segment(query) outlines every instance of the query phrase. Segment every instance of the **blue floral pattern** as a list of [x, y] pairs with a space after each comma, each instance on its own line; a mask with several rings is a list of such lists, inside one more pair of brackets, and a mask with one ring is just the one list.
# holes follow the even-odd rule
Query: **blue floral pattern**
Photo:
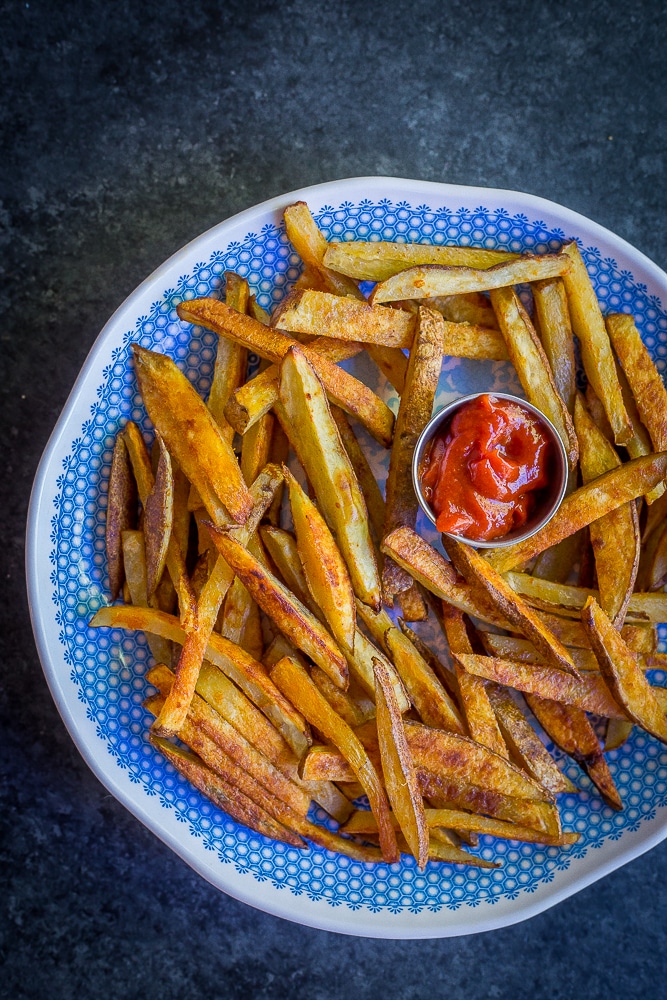
[[[147, 796], [154, 796], [183, 823], [184, 836], [196, 837], [224, 864], [294, 894], [357, 910], [417, 913], [480, 906], [532, 892], [592, 850], [635, 829], [667, 804], [667, 749], [636, 728], [628, 744], [609, 755], [609, 763], [626, 808], [618, 814], [605, 805], [573, 762], [555, 750], [556, 760], [583, 793], [559, 797], [563, 828], [580, 832], [581, 840], [568, 850], [480, 838], [479, 855], [502, 866], [492, 871], [430, 863], [422, 873], [411, 858], [396, 865], [367, 866], [317, 848], [303, 852], [268, 840], [233, 822], [189, 785], [146, 741], [149, 718], [141, 703], [151, 689], [144, 678], [151, 661], [145, 637], [116, 630], [91, 630], [87, 623], [98, 608], [107, 603], [108, 585], [105, 550], [107, 487], [114, 436], [126, 419], [136, 420], [148, 442], [153, 433], [140, 398], [128, 354], [131, 342], [169, 354], [205, 397], [211, 385], [217, 339], [212, 333], [180, 322], [174, 309], [185, 299], [218, 292], [228, 268], [246, 277], [261, 306], [272, 309], [299, 274], [300, 264], [281, 228], [268, 224], [241, 240], [221, 248], [179, 278], [124, 335], [122, 345], [111, 350], [90, 414], [68, 451], [53, 499], [51, 573], [55, 613], [74, 696], [82, 702], [102, 744]], [[547, 228], [541, 221], [486, 208], [451, 210], [384, 200], [325, 206], [315, 216], [326, 238], [336, 240], [403, 240], [549, 252], [577, 234]], [[667, 315], [660, 301], [594, 247], [581, 247], [604, 311], [632, 312], [661, 372], [667, 357]], [[447, 358], [443, 368], [439, 399], [478, 388], [519, 389], [511, 367], [504, 363], [476, 363]], [[377, 448], [371, 459], [380, 474], [385, 457]], [[665, 684], [665, 674], [656, 670], [653, 681]], [[384, 397], [395, 404], [396, 399], [387, 388]], [[324, 822], [324, 813], [315, 810], [314, 816]]]

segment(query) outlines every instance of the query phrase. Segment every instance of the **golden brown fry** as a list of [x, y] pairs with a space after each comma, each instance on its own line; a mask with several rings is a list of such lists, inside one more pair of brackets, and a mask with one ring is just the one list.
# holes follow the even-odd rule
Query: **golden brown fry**
[[251, 608], [254, 603], [247, 590], [238, 577], [234, 577], [225, 597], [219, 630], [224, 637], [238, 644], [243, 645], [242, 638], [251, 612]]
[[614, 434], [616, 444], [624, 444], [633, 437], [633, 430], [624, 405], [610, 343], [597, 298], [581, 254], [576, 243], [572, 242], [564, 247], [562, 252], [570, 259], [572, 266], [563, 276], [568, 301], [572, 327], [579, 340], [582, 360], [587, 379], [602, 402]]
[[[149, 607], [149, 600], [147, 591], [144, 535], [142, 531], [132, 530], [122, 531], [123, 565], [131, 603], [136, 606]], [[153, 657], [158, 662], [164, 662], [171, 659], [171, 642], [158, 636], [149, 634], [146, 638]]]
[[315, 602], [321, 610], [337, 641], [346, 649], [353, 650], [356, 625], [356, 615], [353, 589], [344, 560], [323, 517], [285, 465], [283, 473], [288, 490], [296, 537], [297, 549], [309, 589]]
[[287, 236], [305, 265], [322, 284], [323, 289], [341, 295], [349, 295], [362, 298], [355, 282], [345, 275], [330, 270], [324, 263], [324, 258], [328, 248], [328, 244], [314, 220], [306, 203], [298, 202], [287, 207], [284, 212], [284, 218]]
[[278, 415], [314, 490], [320, 510], [333, 533], [347, 566], [355, 594], [374, 608], [380, 605], [379, 576], [371, 539], [367, 512], [362, 492], [330, 411], [322, 383], [304, 353], [297, 348], [288, 352], [281, 369], [281, 408]]
[[463, 266], [448, 266], [428, 265], [414, 266], [384, 280], [375, 287], [370, 301], [377, 304], [405, 299], [422, 299], [436, 296], [485, 291], [564, 274], [570, 268], [570, 262], [564, 253], [549, 255], [534, 256], [525, 254], [509, 262], [502, 262], [485, 270]]
[[417, 583], [413, 580], [409, 587], [400, 593], [397, 597], [403, 619], [410, 622], [425, 621], [428, 617], [428, 607]]
[[[224, 409], [230, 396], [244, 381], [247, 368], [247, 351], [241, 346], [225, 338], [219, 338], [213, 377], [207, 405], [228, 443], [233, 444], [234, 430], [229, 424], [224, 415]], [[249, 289], [247, 281], [233, 272], [225, 272], [226, 288], [225, 300], [229, 306], [244, 314], [247, 310], [249, 303]]]
[[390, 277], [416, 265], [428, 264], [485, 268], [513, 259], [517, 256], [504, 251], [455, 246], [445, 246], [426, 244], [357, 241], [329, 244], [324, 257], [324, 263], [329, 268], [360, 280], [383, 281]]
[[156, 440], [159, 447], [159, 458], [153, 486], [144, 503], [144, 530], [148, 595], [152, 596], [156, 590], [164, 571], [173, 525], [174, 482], [171, 459], [158, 433]]
[[424, 805], [418, 786], [414, 765], [407, 741], [401, 713], [388, 672], [381, 660], [375, 658], [373, 662], [376, 690], [377, 730], [383, 776], [387, 794], [400, 828], [419, 867], [423, 869], [428, 858], [428, 831], [424, 815]]
[[660, 451], [667, 449], [667, 393], [662, 378], [641, 337], [632, 317], [624, 314], [613, 314], [607, 317], [607, 329], [623, 370], [629, 383], [643, 423], [648, 431], [655, 450]]
[[448, 356], [482, 360], [505, 361], [510, 360], [506, 345], [501, 333], [497, 329], [464, 322], [454, 322], [448, 321], [444, 323], [443, 354]]
[[269, 460], [269, 456], [275, 420], [273, 414], [267, 413], [250, 428], [244, 436], [242, 441], [240, 466], [244, 479], [248, 486], [252, 484]]
[[[400, 526], [415, 528], [418, 504], [409, 470], [417, 440], [431, 415], [442, 365], [442, 347], [444, 331], [444, 322], [440, 314], [421, 306], [419, 312], [413, 347], [410, 353], [406, 382], [397, 417], [386, 485], [384, 536]], [[384, 600], [391, 606], [396, 595], [409, 588], [412, 583], [410, 575], [389, 558], [384, 564], [382, 582]]]
[[414, 318], [404, 311], [381, 306], [372, 306], [367, 302], [319, 291], [303, 290], [291, 290], [272, 317], [272, 325], [278, 329], [293, 333], [328, 337], [396, 348], [409, 349], [413, 341], [415, 329]]
[[576, 390], [576, 365], [574, 351], [574, 342], [565, 289], [562, 279], [556, 278], [535, 282], [532, 286], [533, 295], [541, 340], [553, 375], [557, 390], [569, 413], [573, 413]]
[[594, 730], [583, 710], [532, 694], [526, 694], [526, 700], [531, 710], [546, 733], [559, 748], [570, 756], [583, 768], [600, 792], [603, 798], [613, 809], [621, 810], [623, 806]]
[[348, 664], [352, 673], [363, 689], [370, 697], [374, 699], [374, 687], [373, 658], [380, 658], [385, 664], [392, 679], [397, 699], [402, 712], [408, 711], [410, 707], [410, 701], [402, 681], [395, 668], [366, 636], [363, 632], [358, 629], [355, 634], [354, 654], [347, 654]]
[[526, 540], [507, 547], [489, 550], [487, 556], [488, 561], [498, 572], [502, 573], [524, 564], [550, 546], [622, 505], [648, 492], [667, 476], [667, 451], [638, 458], [608, 472], [577, 490], [563, 501], [560, 508], [546, 526]]
[[174, 457], [202, 498], [205, 507], [216, 524], [227, 523], [229, 514], [236, 523], [244, 523], [252, 508], [252, 501], [233, 451], [201, 398], [187, 379], [168, 356], [148, 351], [134, 343], [135, 367], [144, 403], [153, 423], [163, 439], [167, 449]]
[[447, 641], [454, 660], [460, 699], [470, 735], [472, 739], [504, 757], [509, 755], [483, 680], [464, 670], [458, 665], [457, 654], [473, 653], [462, 612], [458, 609], [443, 603], [443, 617]]
[[345, 412], [336, 406], [330, 406], [331, 414], [338, 429], [343, 444], [350, 460], [364, 497], [370, 522], [378, 542], [382, 539], [385, 513], [385, 501], [375, 476], [351, 426]]
[[[563, 616], [577, 617], [587, 598], [592, 596], [598, 599], [599, 593], [596, 589], [571, 586], [566, 584], [557, 584], [531, 577], [527, 574], [508, 572], [504, 577], [512, 588], [525, 596], [527, 603], [537, 607], [552, 611]], [[628, 602], [627, 619], [632, 622], [648, 622], [657, 623], [665, 621], [667, 617], [667, 595], [662, 593], [650, 593], [634, 592]]]
[[400, 348], [384, 346], [377, 344], [367, 344], [366, 348], [367, 352], [377, 366], [397, 392], [399, 396], [402, 395], [407, 371], [408, 359], [405, 354]]
[[455, 539], [443, 537], [443, 544], [455, 567], [465, 578], [471, 587], [480, 587], [502, 616], [508, 620], [523, 634], [532, 641], [548, 663], [557, 669], [578, 677], [578, 672], [567, 649], [534, 612], [512, 589], [507, 583], [487, 562], [476, 550]]
[[441, 682], [456, 704], [459, 696], [457, 679], [455, 674], [449, 665], [445, 665], [430, 648], [402, 618], [398, 618], [398, 623], [401, 630], [407, 637]]
[[297, 548], [296, 541], [293, 535], [283, 529], [266, 526], [261, 526], [260, 533], [262, 540], [283, 581], [299, 600], [303, 604], [319, 619], [323, 620], [324, 616], [310, 593]]
[[320, 623], [297, 598], [246, 549], [228, 532], [214, 529], [212, 536], [216, 548], [244, 584], [255, 601], [289, 639], [327, 673], [332, 680], [345, 690], [348, 683], [348, 668], [344, 657], [330, 636]]
[[327, 675], [318, 667], [312, 666], [309, 671], [312, 680], [332, 707], [346, 723], [354, 728], [375, 717], [376, 712], [374, 703], [355, 682], [351, 681], [347, 691], [343, 691], [333, 683]]
[[[640, 550], [639, 522], [635, 502], [630, 501], [590, 524], [590, 539], [594, 554], [601, 604], [616, 626], [622, 625], [633, 590], [638, 570]], [[588, 483], [611, 469], [617, 468], [622, 464], [613, 446], [598, 428], [586, 410], [581, 395], [577, 395], [575, 403], [575, 424], [580, 445], [580, 463], [583, 484]]]
[[109, 586], [112, 601], [116, 599], [120, 591], [125, 576], [123, 566], [122, 535], [124, 531], [135, 529], [137, 522], [137, 513], [138, 493], [123, 434], [120, 431], [115, 440], [107, 493], [106, 538], [106, 549], [108, 566]]
[[564, 402], [559, 393], [546, 354], [529, 317], [513, 288], [499, 288], [491, 291], [491, 300], [512, 362], [528, 400], [547, 416], [556, 429], [566, 449], [570, 469], [575, 467], [578, 455], [578, 445], [571, 418]]
[[399, 860], [399, 854], [390, 818], [389, 808], [385, 792], [377, 773], [361, 743], [352, 730], [329, 705], [308, 676], [305, 670], [289, 657], [284, 657], [273, 667], [272, 678], [278, 687], [317, 729], [340, 750], [352, 766], [368, 797], [371, 808], [377, 819], [382, 855], [389, 864]]
[[[299, 342], [275, 330], [266, 327], [252, 318], [238, 313], [215, 299], [206, 298], [182, 303], [178, 308], [180, 319], [201, 325], [215, 332], [241, 343], [275, 363], [279, 363], [291, 348], [299, 346]], [[394, 421], [392, 412], [370, 389], [309, 346], [301, 346], [301, 350], [310, 361], [333, 401], [360, 420], [377, 440], [386, 447], [391, 441]], [[236, 426], [227, 407], [226, 414], [231, 423]]]
[[608, 618], [594, 599], [589, 597], [582, 612], [582, 622], [588, 633], [602, 673], [614, 695], [632, 721], [663, 742], [667, 743], [667, 718], [633, 653], [629, 650]]

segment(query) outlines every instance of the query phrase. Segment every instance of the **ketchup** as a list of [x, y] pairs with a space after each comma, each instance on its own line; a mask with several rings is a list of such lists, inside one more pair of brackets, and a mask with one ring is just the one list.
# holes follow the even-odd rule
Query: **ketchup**
[[436, 526], [439, 531], [463, 536], [471, 540], [493, 540], [526, 523], [540, 499], [539, 492], [546, 487], [551, 444], [538, 418], [517, 403], [485, 393], [463, 405], [442, 432], [433, 438], [420, 466], [420, 479], [423, 493], [436, 515]]

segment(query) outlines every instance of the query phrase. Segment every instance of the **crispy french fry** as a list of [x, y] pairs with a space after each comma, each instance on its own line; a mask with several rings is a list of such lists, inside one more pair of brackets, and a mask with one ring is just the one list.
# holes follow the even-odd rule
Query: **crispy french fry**
[[396, 348], [407, 349], [411, 347], [415, 330], [414, 318], [404, 311], [381, 306], [373, 306], [363, 301], [319, 291], [303, 290], [294, 290], [287, 295], [272, 318], [272, 325], [278, 329], [293, 333], [329, 337]]
[[238, 523], [244, 523], [252, 508], [252, 501], [231, 447], [199, 395], [170, 358], [144, 349], [134, 343], [135, 367], [144, 403], [153, 423], [163, 439], [167, 449], [174, 457], [200, 495], [209, 514], [216, 524], [228, 522], [228, 516]]
[[411, 267], [425, 264], [487, 268], [513, 259], [517, 256], [504, 251], [488, 250], [469, 247], [405, 243], [355, 241], [351, 242], [330, 244], [324, 255], [324, 263], [329, 268], [359, 280], [382, 281]]
[[287, 468], [283, 466], [283, 474], [288, 488], [290, 503], [296, 534], [297, 548], [309, 589], [338, 642], [349, 650], [353, 650], [356, 625], [356, 615], [353, 589], [344, 560], [324, 519], [313, 502], [308, 497]]
[[[184, 302], [177, 308], [181, 320], [198, 324], [241, 343], [275, 363], [279, 363], [291, 348], [300, 346], [297, 341], [275, 330], [270, 329], [250, 317], [241, 315], [215, 299], [206, 298]], [[394, 421], [392, 412], [370, 389], [309, 346], [304, 346], [300, 348], [313, 366], [333, 401], [360, 420], [377, 440], [387, 447], [391, 441]], [[225, 412], [232, 423], [228, 406]]]
[[[387, 478], [384, 535], [388, 534], [400, 525], [415, 528], [418, 504], [411, 478], [405, 471], [410, 468], [416, 442], [431, 415], [442, 364], [442, 347], [444, 331], [444, 322], [440, 314], [420, 306], [413, 347], [410, 353], [405, 389], [401, 399], [390, 457], [389, 470]], [[391, 606], [395, 596], [411, 586], [413, 580], [405, 571], [390, 559], [384, 563], [382, 582], [384, 599]]]
[[226, 638], [242, 646], [243, 634], [254, 603], [247, 590], [238, 577], [234, 577], [225, 597], [221, 623], [219, 629], [220, 633]]
[[[513, 660], [525, 663], [544, 663], [544, 661], [532, 643], [525, 639], [519, 637], [483, 632], [481, 636], [483, 645], [488, 654], [503, 659]], [[599, 666], [591, 649], [581, 648], [570, 648], [569, 652], [580, 671], [599, 671]]]
[[510, 359], [505, 341], [502, 335], [497, 329], [464, 322], [455, 322], [447, 321], [444, 325], [443, 352], [445, 356], [459, 357], [480, 360], [505, 361]]
[[347, 654], [348, 663], [350, 670], [365, 692], [374, 698], [374, 685], [373, 658], [381, 658], [390, 673], [401, 712], [409, 711], [411, 704], [403, 683], [398, 673], [394, 667], [358, 628], [355, 634], [354, 654]]
[[[635, 501], [630, 501], [590, 524], [590, 538], [594, 555], [601, 605], [617, 627], [623, 624], [628, 606], [634, 587], [639, 564], [640, 548], [639, 521]], [[613, 446], [598, 428], [586, 410], [581, 395], [577, 395], [575, 403], [575, 425], [580, 447], [580, 464], [583, 484], [588, 483], [611, 469], [620, 467], [621, 462]]]
[[372, 809], [377, 818], [381, 850], [386, 862], [391, 863], [399, 859], [395, 836], [391, 823], [387, 798], [378, 774], [361, 743], [352, 730], [330, 706], [313, 683], [304, 669], [289, 657], [284, 657], [272, 669], [272, 678], [281, 691], [291, 700], [314, 726], [341, 751], [349, 762], [368, 797]]
[[399, 396], [403, 393], [408, 362], [406, 355], [400, 348], [384, 346], [377, 344], [367, 344], [366, 348], [367, 352], [377, 366], [397, 392]]
[[[225, 338], [219, 338], [213, 377], [207, 405], [228, 443], [232, 445], [234, 432], [224, 415], [224, 409], [230, 396], [243, 383], [247, 367], [247, 351], [241, 346]], [[233, 272], [225, 272], [226, 290], [225, 299], [227, 304], [243, 314], [248, 310], [249, 300], [249, 287], [247, 281]]]
[[458, 665], [457, 654], [473, 653], [462, 612], [450, 605], [443, 604], [443, 616], [446, 636], [454, 661], [460, 699], [470, 736], [475, 740], [501, 756], [508, 757], [507, 747], [503, 738], [483, 680], [464, 670]]
[[656, 451], [667, 450], [667, 392], [662, 379], [646, 347], [643, 342], [632, 317], [625, 314], [611, 314], [606, 321], [608, 332], [630, 386], [643, 423], [648, 431]]
[[617, 469], [613, 469], [577, 490], [564, 500], [557, 512], [547, 525], [526, 540], [507, 547], [489, 550], [487, 556], [488, 561], [498, 572], [503, 573], [527, 562], [550, 546], [622, 505], [648, 492], [667, 476], [667, 452], [661, 452], [629, 461]]
[[[136, 606], [149, 607], [147, 585], [144, 535], [140, 530], [124, 530], [122, 536], [123, 562], [127, 586], [129, 588], [131, 603]], [[146, 638], [152, 654], [157, 663], [164, 662], [171, 659], [171, 643], [167, 640], [155, 635], [148, 634]]]
[[420, 868], [424, 868], [428, 858], [428, 831], [424, 814], [424, 805], [418, 786], [414, 765], [407, 741], [401, 713], [389, 675], [380, 659], [373, 660], [376, 689], [377, 731], [384, 781], [390, 803], [410, 849]]
[[565, 289], [562, 279], [555, 278], [536, 282], [532, 286], [533, 295], [541, 340], [553, 375], [557, 390], [568, 411], [572, 416], [576, 391], [576, 367], [573, 335]]
[[566, 449], [570, 468], [575, 468], [578, 456], [578, 445], [571, 418], [564, 402], [559, 393], [546, 354], [529, 317], [513, 288], [499, 288], [491, 291], [491, 299], [508, 352], [528, 400], [547, 416], [556, 429]]
[[135, 529], [137, 522], [137, 510], [138, 492], [123, 434], [119, 432], [115, 441], [107, 493], [106, 536], [106, 549], [108, 566], [109, 586], [112, 601], [116, 599], [121, 589], [125, 577], [123, 565], [122, 535], [124, 531]]
[[423, 596], [417, 583], [413, 580], [409, 587], [397, 595], [398, 603], [404, 620], [412, 622], [425, 621], [428, 617], [428, 608]]
[[480, 587], [502, 616], [508, 620], [531, 641], [545, 658], [547, 662], [557, 669], [578, 677], [578, 672], [567, 649], [545, 624], [476, 550], [455, 539], [443, 537], [443, 544], [455, 567], [465, 578], [471, 587]]
[[240, 466], [244, 479], [248, 486], [252, 484], [269, 460], [269, 456], [275, 418], [272, 413], [267, 413], [251, 427], [243, 437]]
[[624, 405], [610, 343], [596, 295], [577, 244], [573, 242], [566, 245], [562, 252], [570, 259], [572, 266], [563, 275], [573, 330], [579, 340], [583, 365], [587, 378], [603, 405], [613, 431], [616, 444], [624, 444], [633, 437], [632, 427]]
[[[509, 585], [517, 592], [525, 596], [527, 603], [566, 616], [578, 617], [580, 611], [589, 596], [599, 599], [599, 592], [592, 588], [578, 587], [541, 580], [523, 573], [509, 572], [504, 575]], [[628, 602], [627, 619], [633, 623], [646, 622], [657, 623], [665, 621], [667, 614], [667, 595], [662, 593], [646, 593], [638, 592], [632, 594]]]
[[280, 390], [282, 407], [278, 415], [314, 490], [321, 512], [332, 531], [346, 563], [355, 593], [363, 601], [374, 607], [380, 607], [379, 576], [371, 539], [367, 512], [362, 492], [330, 412], [323, 386], [305, 354], [297, 348], [289, 351], [282, 365], [281, 386]]
[[284, 219], [287, 236], [307, 268], [313, 272], [326, 290], [342, 295], [362, 297], [355, 282], [345, 275], [330, 270], [324, 263], [324, 258], [328, 248], [328, 244], [314, 220], [306, 203], [298, 202], [287, 207], [284, 212]]
[[385, 501], [375, 476], [351, 426], [345, 412], [336, 406], [331, 406], [331, 414], [338, 429], [343, 444], [350, 460], [364, 497], [370, 522], [378, 543], [382, 537], [385, 514]]
[[152, 596], [157, 588], [164, 570], [173, 526], [174, 480], [171, 459], [159, 434], [156, 439], [159, 446], [159, 458], [153, 486], [144, 503], [144, 530], [148, 595]]
[[293, 535], [283, 529], [266, 526], [261, 526], [260, 533], [262, 540], [270, 556], [285, 584], [306, 607], [317, 617], [323, 620], [323, 614], [311, 595], [299, 556], [295, 539]]
[[384, 280], [375, 287], [370, 300], [375, 304], [405, 299], [422, 299], [436, 296], [485, 291], [531, 281], [563, 275], [570, 268], [570, 262], [564, 253], [549, 255], [534, 256], [526, 254], [511, 261], [494, 265], [485, 270], [471, 267], [428, 265], [413, 266]]
[[636, 659], [596, 601], [590, 596], [582, 610], [582, 622], [588, 633], [602, 673], [614, 695], [632, 721], [663, 742], [667, 744], [667, 718], [653, 691]]
[[450, 666], [443, 663], [430, 648], [402, 618], [398, 618], [398, 623], [401, 630], [407, 637], [441, 682], [456, 704], [459, 696], [458, 685], [456, 675]]
[[255, 601], [289, 639], [327, 673], [330, 678], [342, 688], [346, 688], [348, 681], [348, 668], [344, 657], [330, 636], [321, 624], [295, 596], [246, 549], [229, 532], [214, 530], [211, 535], [218, 551], [244, 584]]
[[332, 682], [328, 676], [319, 667], [313, 666], [310, 669], [310, 677], [331, 706], [347, 724], [354, 728], [375, 717], [376, 711], [374, 702], [364, 694], [360, 687], [352, 681], [347, 691], [343, 691]]

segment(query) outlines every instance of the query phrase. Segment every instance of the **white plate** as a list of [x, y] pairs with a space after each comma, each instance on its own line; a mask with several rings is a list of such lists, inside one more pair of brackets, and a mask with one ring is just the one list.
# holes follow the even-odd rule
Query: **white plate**
[[[172, 355], [203, 393], [209, 388], [217, 338], [179, 322], [174, 307], [182, 298], [205, 294], [218, 285], [226, 268], [245, 274], [263, 306], [272, 306], [299, 271], [281, 227], [283, 207], [299, 199], [307, 201], [327, 236], [336, 239], [401, 239], [547, 250], [574, 236], [579, 240], [604, 311], [632, 311], [661, 371], [667, 354], [667, 276], [642, 254], [604, 228], [554, 203], [521, 193], [371, 176], [328, 183], [275, 198], [214, 227], [174, 255], [132, 293], [104, 327], [88, 357], [44, 453], [34, 485], [28, 522], [27, 569], [30, 605], [37, 646], [52, 694], [75, 743], [96, 775], [125, 806], [207, 880], [237, 898], [273, 914], [328, 930], [379, 937], [416, 938], [465, 934], [508, 925], [542, 911], [657, 844], [667, 833], [667, 749], [636, 729], [630, 742], [608, 757], [626, 808], [619, 814], [606, 807], [574, 764], [555, 752], [562, 766], [584, 792], [559, 798], [564, 827], [582, 832], [580, 843], [567, 850], [480, 839], [480, 854], [503, 862], [497, 872], [432, 864], [421, 874], [410, 859], [398, 865], [364, 866], [318, 849], [301, 852], [268, 841], [230, 821], [177, 775], [146, 742], [147, 716], [140, 704], [147, 691], [148, 650], [142, 637], [111, 630], [89, 630], [86, 624], [107, 593], [104, 539], [106, 484], [114, 436], [120, 422], [131, 416], [151, 434], [128, 363], [128, 345], [134, 340]], [[440, 400], [474, 389], [518, 389], [510, 365], [449, 360], [444, 364]], [[397, 404], [391, 389], [374, 384], [391, 404]], [[656, 672], [653, 681], [664, 684], [666, 675]], [[379, 472], [384, 456], [372, 456]], [[362, 373], [373, 382], [370, 366]]]

